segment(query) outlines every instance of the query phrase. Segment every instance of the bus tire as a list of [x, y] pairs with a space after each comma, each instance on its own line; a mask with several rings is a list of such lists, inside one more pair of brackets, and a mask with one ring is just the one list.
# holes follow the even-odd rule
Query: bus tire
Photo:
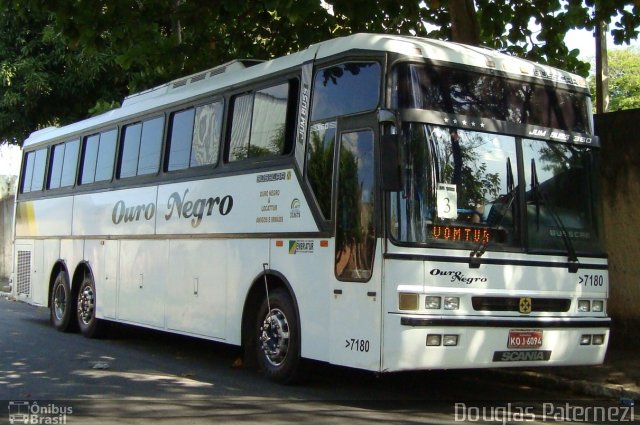
[[96, 318], [96, 295], [95, 284], [93, 280], [90, 276], [86, 276], [79, 287], [77, 297], [77, 322], [81, 333], [88, 338], [95, 338], [100, 336], [103, 327], [100, 319]]
[[[268, 379], [281, 383], [288, 384], [297, 382], [300, 372], [300, 331], [295, 311], [291, 297], [287, 291], [277, 287], [267, 295], [270, 299], [264, 298], [258, 311], [256, 327], [256, 350], [258, 365]], [[268, 312], [270, 306], [272, 311]]]
[[60, 270], [56, 276], [53, 283], [50, 298], [50, 321], [58, 331], [68, 332], [73, 330], [74, 303], [67, 275], [64, 270]]

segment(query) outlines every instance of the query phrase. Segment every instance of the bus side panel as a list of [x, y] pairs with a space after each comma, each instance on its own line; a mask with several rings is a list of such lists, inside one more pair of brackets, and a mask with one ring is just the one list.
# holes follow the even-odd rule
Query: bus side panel
[[382, 328], [381, 320], [382, 302], [385, 296], [381, 293], [382, 265], [382, 245], [379, 240], [376, 245], [372, 276], [368, 281], [339, 281], [334, 277], [330, 287], [332, 292], [330, 316], [331, 331], [330, 358], [331, 363], [379, 372], [381, 365], [381, 352], [380, 348]]
[[118, 306], [117, 318], [121, 320], [160, 328], [164, 328], [165, 322], [165, 292], [166, 280], [168, 275], [166, 266], [169, 262], [168, 249], [169, 245], [168, 241], [150, 240], [120, 240]]
[[166, 324], [169, 330], [183, 331], [188, 333], [225, 339], [226, 312], [226, 292], [227, 274], [226, 247], [229, 242], [224, 240], [171, 240], [169, 251], [169, 283], [166, 290], [167, 297], [166, 310], [167, 317]]
[[332, 295], [332, 289], [331, 282], [335, 279], [333, 269], [334, 253], [333, 244], [322, 246], [319, 239], [284, 239], [281, 247], [276, 244], [276, 240], [272, 240], [271, 259], [271, 268], [280, 272], [285, 276], [293, 289], [297, 300], [300, 318], [301, 340], [301, 353], [303, 357], [320, 360], [325, 360], [329, 358], [329, 343], [330, 331], [328, 322], [330, 315], [329, 307]]
[[157, 186], [120, 190], [116, 191], [84, 194], [75, 196], [73, 218], [73, 234], [79, 237], [94, 235], [124, 235], [128, 236], [135, 235], [147, 235], [154, 234], [155, 224]]
[[[50, 278], [54, 265], [60, 258], [60, 239], [47, 239], [40, 242], [43, 242], [42, 249], [42, 257], [41, 264], [42, 273], [39, 272], [41, 280], [40, 285], [37, 290], [39, 293], [37, 297], [39, 305], [47, 305], [50, 296], [49, 291]], [[39, 251], [37, 242], [36, 244], [36, 253]], [[73, 273], [72, 269], [69, 273]]]
[[84, 259], [84, 240], [68, 239], [62, 239], [60, 243], [60, 257], [66, 264], [69, 274], [70, 281], [72, 280], [76, 268]]
[[269, 263], [269, 239], [230, 239], [221, 241], [227, 268], [227, 330], [226, 334], [228, 343], [241, 345], [241, 326], [243, 309], [248, 292], [255, 277], [260, 275], [263, 271], [263, 263]]
[[96, 313], [97, 317], [102, 318], [114, 319], [116, 316], [117, 278], [117, 267], [118, 241], [112, 240], [88, 240], [85, 244], [85, 258], [88, 262], [91, 268], [96, 288]]
[[58, 237], [63, 235], [67, 236], [71, 234], [71, 226], [72, 218], [70, 213], [73, 206], [73, 197], [68, 197], [44, 199], [33, 201], [22, 201], [17, 204], [16, 209], [15, 226], [16, 237], [31, 237], [54, 236]]

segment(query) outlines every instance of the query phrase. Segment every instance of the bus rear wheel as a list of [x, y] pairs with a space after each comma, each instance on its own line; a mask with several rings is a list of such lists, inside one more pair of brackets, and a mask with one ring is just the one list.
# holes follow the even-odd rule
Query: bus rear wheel
[[264, 299], [258, 312], [256, 330], [257, 342], [256, 346], [257, 358], [260, 368], [269, 379], [282, 383], [294, 383], [299, 378], [300, 360], [300, 345], [299, 326], [291, 298], [287, 292], [279, 288], [269, 292], [268, 298]]
[[92, 338], [98, 337], [100, 335], [102, 328], [102, 323], [96, 316], [96, 296], [95, 283], [91, 277], [85, 277], [79, 288], [77, 299], [77, 319], [80, 331], [85, 337]]
[[73, 329], [73, 318], [74, 304], [68, 278], [66, 273], [64, 270], [60, 270], [55, 279], [52, 287], [50, 299], [50, 318], [51, 322], [57, 330], [65, 332], [72, 331]]

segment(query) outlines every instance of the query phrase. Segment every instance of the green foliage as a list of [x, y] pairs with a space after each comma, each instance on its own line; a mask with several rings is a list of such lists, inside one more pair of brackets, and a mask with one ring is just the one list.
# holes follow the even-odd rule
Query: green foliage
[[[640, 108], [640, 49], [626, 48], [628, 49], [609, 50], [608, 55], [609, 81], [608, 79], [610, 100], [609, 105], [609, 112], [628, 109]], [[591, 78], [589, 82], [592, 92], [595, 93], [595, 78]]]
[[97, 101], [108, 102], [116, 99], [120, 100], [126, 92], [123, 75], [115, 72], [108, 50], [88, 56], [84, 50], [71, 50], [63, 41], [63, 37], [55, 28], [52, 15], [39, 9], [32, 9], [16, 2], [14, 7], [20, 7], [19, 12], [10, 10], [3, 1], [3, 7], [0, 13], [0, 141], [21, 144], [29, 133], [39, 128], [73, 121], [86, 116]]
[[[318, 0], [277, 0], [197, 2], [193, 0], [46, 0], [0, 0], [0, 140], [21, 144], [29, 132], [45, 126], [66, 124], [102, 111], [120, 101], [126, 95], [238, 58], [269, 59], [302, 49], [313, 43], [333, 37], [360, 31], [426, 36], [451, 40], [450, 2], [459, 0], [327, 0], [330, 14]], [[578, 50], [570, 51], [562, 44], [566, 32], [573, 28], [593, 29], [597, 20], [590, 8], [597, 4], [602, 21], [610, 22], [612, 16], [621, 15], [621, 20], [610, 30], [619, 44], [638, 36], [640, 22], [640, 3], [632, 0], [542, 0], [497, 2], [493, 0], [473, 0], [477, 13], [482, 42], [488, 46], [519, 56], [543, 62], [585, 75], [590, 67], [577, 59]], [[530, 22], [535, 22], [540, 30], [530, 30]]]

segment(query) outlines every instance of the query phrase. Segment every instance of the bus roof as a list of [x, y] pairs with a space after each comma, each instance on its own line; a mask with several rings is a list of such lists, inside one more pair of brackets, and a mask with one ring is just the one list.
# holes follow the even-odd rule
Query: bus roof
[[586, 90], [587, 84], [584, 78], [561, 70], [504, 54], [487, 48], [437, 40], [407, 36], [360, 33], [337, 38], [311, 45], [305, 50], [268, 61], [236, 60], [126, 97], [120, 107], [100, 115], [61, 127], [50, 127], [33, 132], [25, 141], [23, 146], [27, 148], [60, 138], [69, 137], [84, 132], [113, 124], [126, 117], [133, 116], [202, 96], [208, 93], [230, 87], [297, 66], [310, 60], [326, 58], [350, 51], [370, 51], [399, 53], [409, 56], [427, 58], [434, 61], [453, 63], [474, 67], [500, 71], [512, 75], [516, 78], [529, 77], [546, 81], [559, 82]]

